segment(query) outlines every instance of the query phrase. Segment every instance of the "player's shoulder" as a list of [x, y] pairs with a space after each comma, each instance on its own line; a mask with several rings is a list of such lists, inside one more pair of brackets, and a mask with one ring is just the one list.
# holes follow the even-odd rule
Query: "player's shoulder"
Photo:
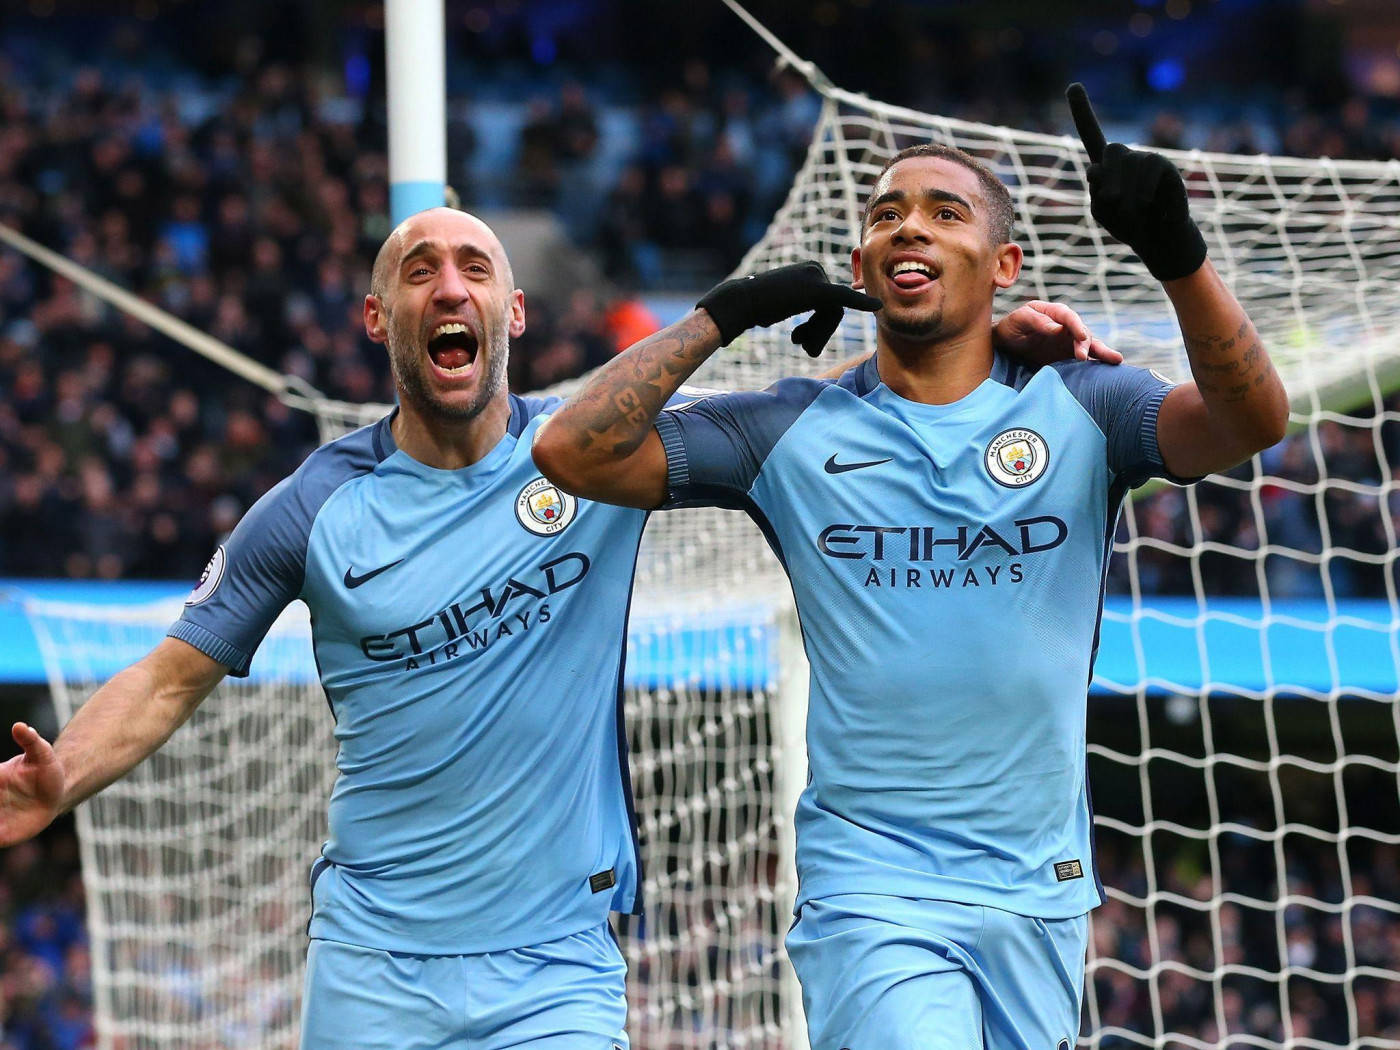
[[1102, 391], [1110, 395], [1121, 393], [1131, 395], [1145, 388], [1174, 386], [1174, 382], [1155, 370], [1126, 363], [1109, 364], [1095, 360], [1068, 359], [1051, 363], [1042, 367], [1052, 373], [1073, 392], [1084, 390]]
[[833, 379], [793, 376], [779, 379], [757, 393], [759, 396], [781, 411], [799, 413], [811, 405], [825, 391], [835, 385]]
[[688, 386], [682, 386], [664, 407], [667, 412], [685, 412], [694, 410], [702, 412], [770, 415], [774, 413], [785, 415], [799, 413], [812, 403], [822, 391], [831, 385], [830, 380], [795, 377], [780, 379], [760, 390], [729, 391]]
[[268, 492], [264, 500], [274, 504], [283, 512], [313, 516], [334, 492], [353, 479], [373, 472], [376, 466], [394, 451], [395, 446], [388, 430], [392, 415], [387, 415], [381, 419], [322, 445], [310, 454], [292, 475]]
[[544, 394], [530, 395], [517, 395], [513, 393], [509, 395], [510, 415], [508, 430], [512, 435], [518, 437], [533, 420], [542, 415], [552, 414], [564, 404], [565, 399], [561, 396]]

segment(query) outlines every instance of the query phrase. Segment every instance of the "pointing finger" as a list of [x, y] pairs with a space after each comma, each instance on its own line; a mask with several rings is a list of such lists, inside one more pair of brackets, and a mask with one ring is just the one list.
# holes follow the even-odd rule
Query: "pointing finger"
[[827, 295], [829, 304], [833, 306], [870, 312], [875, 312], [881, 310], [883, 304], [879, 298], [867, 295], [855, 289], [842, 285], [830, 285], [831, 290]]
[[1100, 162], [1106, 145], [1106, 139], [1088, 98], [1086, 90], [1081, 83], [1076, 82], [1067, 87], [1066, 96], [1077, 131], [1086, 150], [1090, 161], [1094, 163]]

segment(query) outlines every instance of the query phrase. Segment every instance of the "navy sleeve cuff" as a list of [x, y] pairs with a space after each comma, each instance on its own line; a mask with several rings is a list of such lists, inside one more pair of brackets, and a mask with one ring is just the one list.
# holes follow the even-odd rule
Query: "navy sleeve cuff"
[[672, 412], [662, 412], [654, 425], [665, 449], [667, 468], [667, 497], [669, 502], [678, 498], [678, 492], [690, 484], [687, 455], [680, 425]]
[[247, 677], [252, 657], [208, 630], [190, 621], [181, 619], [176, 621], [168, 630], [167, 635], [184, 641], [219, 663], [226, 665], [229, 669], [229, 674], [235, 677]]
[[1147, 456], [1148, 476], [1158, 476], [1176, 484], [1189, 485], [1200, 481], [1205, 476], [1185, 477], [1174, 474], [1167, 469], [1161, 453], [1158, 432], [1158, 422], [1161, 406], [1166, 397], [1174, 387], [1164, 387], [1150, 396], [1141, 421], [1141, 446]]

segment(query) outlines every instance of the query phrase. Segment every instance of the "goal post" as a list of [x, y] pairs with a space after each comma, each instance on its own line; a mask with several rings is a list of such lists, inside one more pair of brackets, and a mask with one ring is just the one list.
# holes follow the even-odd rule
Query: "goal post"
[[[1089, 1047], [1400, 1048], [1400, 736], [1396, 518], [1400, 515], [1400, 165], [1166, 151], [1183, 172], [1214, 263], [1248, 308], [1293, 400], [1292, 434], [1282, 445], [1190, 490], [1161, 485], [1126, 507], [1116, 545], [1103, 652], [1091, 697], [1089, 749], [1100, 863], [1110, 903], [1094, 915], [1082, 1043]], [[756, 529], [739, 513], [690, 511], [652, 516], [640, 554], [626, 706], [651, 908], [645, 924], [627, 923], [633, 1047], [800, 1047], [792, 980], [781, 949], [792, 885], [789, 834], [801, 701], [805, 688], [786, 581]], [[279, 1016], [299, 971], [306, 868], [318, 848], [311, 811], [285, 813], [260, 748], [207, 744], [195, 720], [143, 771], [114, 786], [78, 813], [98, 948], [101, 1038], [133, 1046], [286, 1045], [291, 1029], [273, 1026], [245, 1045], [223, 1034]], [[1039, 297], [1069, 303], [1130, 360], [1183, 380], [1188, 364], [1166, 297], [1127, 248], [1109, 239], [1090, 217], [1078, 140], [924, 114], [847, 93], [817, 80], [823, 103], [811, 146], [789, 193], [740, 273], [812, 258], [846, 281], [864, 195], [883, 162], [901, 146], [932, 141], [958, 146], [987, 162], [1011, 187], [1026, 265], [1000, 307]], [[280, 746], [317, 814], [324, 810], [329, 722], [314, 684], [236, 684], [201, 710], [232, 721], [217, 732], [284, 733], [249, 712], [295, 703], [320, 720]], [[696, 374], [700, 386], [743, 390], [827, 367], [792, 348], [789, 323], [750, 333]], [[96, 634], [46, 628], [56, 696], [81, 697], [127, 622], [110, 616]], [[233, 878], [278, 886], [259, 918], [224, 919]], [[381, 415], [386, 406], [344, 406], [308, 398], [327, 438]], [[833, 338], [828, 360], [873, 348], [873, 322], [851, 315]], [[175, 945], [191, 928], [218, 938], [219, 952], [162, 952], [149, 931]], [[274, 981], [249, 983], [248, 960], [290, 967]], [[199, 1015], [210, 987], [242, 1001]], [[297, 839], [273, 860], [248, 860], [281, 836]], [[171, 895], [167, 864], [191, 887]], [[184, 844], [195, 833], [215, 836], [195, 853]], [[88, 679], [68, 670], [89, 659]]]

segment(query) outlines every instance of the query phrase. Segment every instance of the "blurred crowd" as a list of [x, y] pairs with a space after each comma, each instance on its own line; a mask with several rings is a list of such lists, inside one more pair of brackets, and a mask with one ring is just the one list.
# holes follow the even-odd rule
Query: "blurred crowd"
[[[162, 87], [70, 63], [51, 92], [33, 69], [0, 52], [0, 219], [283, 374], [302, 378], [330, 397], [356, 403], [393, 400], [385, 354], [365, 339], [359, 314], [373, 256], [389, 229], [383, 128], [342, 120], [311, 74], [271, 65], [232, 91], [213, 90], [198, 105], [181, 86]], [[251, 502], [299, 463], [318, 440], [311, 421], [13, 252], [0, 254], [0, 575], [92, 577], [191, 577]], [[558, 98], [520, 112], [515, 165], [486, 197], [509, 190], [505, 205], [562, 206], [567, 196], [600, 262], [596, 283], [559, 298], [531, 294], [528, 332], [512, 344], [512, 388], [535, 389], [578, 375], [659, 326], [633, 289], [663, 283], [675, 274], [701, 289], [738, 261], [763, 170], [771, 188], [785, 183], [814, 118], [814, 98], [788, 77], [772, 101], [773, 126], [746, 123], [746, 92], [729, 92], [715, 110], [678, 91], [644, 110], [636, 149], [605, 194], [575, 176], [597, 141], [591, 106], [580, 84], [564, 84]], [[760, 137], [782, 156], [756, 162]]]
[[[274, 369], [351, 403], [393, 399], [384, 353], [364, 339], [359, 313], [370, 262], [388, 227], [383, 115], [333, 91], [333, 81], [308, 67], [256, 62], [244, 78], [204, 81], [190, 74], [143, 75], [138, 67], [83, 65], [61, 49], [39, 62], [0, 43], [0, 218]], [[8, 250], [0, 253], [0, 575], [91, 577], [195, 577], [214, 546], [258, 496], [297, 465], [318, 439], [312, 421]], [[538, 388], [584, 372], [657, 325], [640, 294], [680, 286], [693, 294], [724, 274], [757, 236], [790, 182], [818, 111], [818, 97], [791, 71], [753, 81], [694, 59], [681, 63], [671, 87], [625, 108], [594, 101], [606, 92], [574, 78], [552, 82], [518, 105], [455, 109], [449, 139], [454, 176], [469, 206], [546, 207], [596, 262], [595, 282], [558, 297], [531, 294], [530, 327], [513, 346], [511, 383], [518, 390]], [[1397, 462], [1395, 426], [1327, 424], [1266, 454], [1264, 471], [1285, 480], [1256, 496], [1225, 484], [1159, 492], [1136, 505], [1136, 530], [1160, 542], [1140, 552], [1136, 564], [1148, 592], [1191, 592], [1197, 562], [1218, 593], [1257, 593], [1262, 572], [1278, 595], [1383, 595], [1392, 508], [1382, 501], [1385, 464]], [[1366, 101], [1357, 97], [1331, 122], [1304, 111], [1271, 132], [1287, 148], [1371, 157], [1395, 154], [1396, 134], [1369, 120]], [[1193, 142], [1182, 119], [1143, 112], [1147, 136], [1161, 144], [1250, 148], [1257, 123], [1233, 127], [1231, 142]], [[1316, 496], [1321, 452], [1329, 475], [1358, 483]], [[1270, 553], [1259, 563], [1261, 543], [1303, 553]], [[1325, 545], [1343, 553], [1317, 564]], [[1127, 587], [1121, 564], [1110, 584]]]
[[[1359, 1039], [1400, 1039], [1400, 983], [1393, 976], [1400, 966], [1400, 927], [1394, 912], [1363, 903], [1343, 909], [1347, 896], [1400, 901], [1400, 856], [1393, 845], [1355, 851], [1345, 882], [1334, 848], [1300, 850], [1288, 858], [1286, 886], [1279, 888], [1272, 845], [1229, 834], [1221, 839], [1221, 882], [1234, 899], [1209, 907], [1220, 896], [1203, 861], [1204, 848], [1156, 856], [1155, 890], [1193, 903], [1194, 907], [1159, 898], [1150, 909], [1115, 897], [1094, 913], [1090, 971], [1103, 1047], [1139, 1046], [1121, 1033], [1140, 1033], [1159, 1010], [1163, 1029], [1180, 1036], [1166, 1045], [1185, 1046], [1187, 1039], [1223, 1046], [1244, 1035], [1282, 1044], [1288, 1038], [1354, 1046], [1349, 1027], [1353, 1017]], [[1140, 849], [1119, 853], [1100, 845], [1099, 856], [1104, 883], [1136, 898], [1148, 899], [1149, 884]], [[1393, 975], [1341, 979], [1359, 966]], [[1278, 976], [1290, 967], [1293, 975], [1283, 980], [1251, 976], [1247, 969]], [[1273, 903], [1286, 892], [1295, 901], [1280, 909]], [[1213, 979], [1216, 969], [1229, 967], [1233, 973]]]
[[1325, 419], [1261, 454], [1257, 469], [1251, 463], [1190, 488], [1164, 486], [1134, 500], [1120, 523], [1117, 539], [1120, 547], [1139, 539], [1129, 558], [1115, 558], [1110, 569], [1110, 590], [1129, 594], [1134, 572], [1144, 594], [1195, 594], [1201, 586], [1210, 595], [1283, 598], [1385, 598], [1396, 593], [1396, 531], [1400, 524], [1400, 395], [1390, 395], [1377, 406], [1364, 406], [1345, 420]]
[[0, 859], [0, 1050], [76, 1050], [95, 1046], [92, 1019], [92, 980], [77, 843], [70, 818], [40, 839], [7, 849]]

